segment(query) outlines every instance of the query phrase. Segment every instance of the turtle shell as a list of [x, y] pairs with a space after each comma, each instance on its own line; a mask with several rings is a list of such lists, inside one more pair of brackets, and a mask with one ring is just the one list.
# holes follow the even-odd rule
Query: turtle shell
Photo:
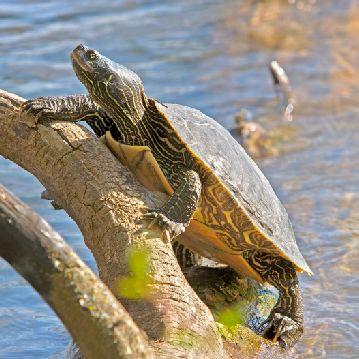
[[162, 105], [157, 103], [158, 108], [166, 115], [190, 151], [206, 164], [208, 168], [231, 193], [241, 208], [248, 216], [256, 227], [279, 251], [283, 256], [295, 264], [298, 269], [311, 274], [311, 270], [300, 252], [296, 242], [294, 233], [287, 213], [268, 181], [256, 164], [249, 156], [238, 142], [232, 137], [228, 131], [213, 119], [207, 116], [198, 110], [177, 104], [168, 104]]

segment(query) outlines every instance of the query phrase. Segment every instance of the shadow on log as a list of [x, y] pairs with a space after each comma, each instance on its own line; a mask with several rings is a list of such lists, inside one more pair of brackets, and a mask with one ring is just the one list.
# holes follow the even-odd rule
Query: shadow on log
[[[218, 327], [209, 309], [188, 283], [177, 262], [170, 244], [162, 241], [157, 230], [145, 231], [138, 222], [144, 210], [164, 200], [160, 194], [146, 191], [132, 176], [130, 172], [118, 162], [103, 143], [84, 127], [70, 122], [51, 122], [34, 124], [33, 120], [19, 111], [25, 99], [0, 90], [0, 154], [32, 173], [45, 187], [50, 197], [70, 215], [83, 233], [85, 243], [92, 252], [98, 265], [100, 279], [106, 284], [125, 309], [119, 305], [113, 307], [114, 318], [109, 318], [112, 328], [125, 326], [116, 315], [128, 319], [127, 325], [131, 328], [121, 339], [120, 344], [107, 347], [108, 355], [99, 357], [121, 357], [120, 351], [113, 356], [111, 350], [123, 350], [122, 344], [135, 341], [133, 349], [138, 348], [139, 352], [150, 357], [151, 350], [146, 351], [146, 341], [138, 328], [145, 332], [156, 358], [240, 358], [280, 356], [278, 348], [247, 329], [245, 337], [240, 334], [234, 339], [225, 337]], [[69, 291], [66, 295], [60, 291], [48, 296], [48, 288], [52, 279], [41, 273], [24, 273], [63, 320], [84, 353], [90, 357], [93, 353], [93, 346], [109, 345], [115, 334], [110, 334], [106, 340], [96, 335], [81, 339], [81, 331], [84, 327], [74, 320], [66, 323], [64, 303], [60, 304], [60, 299], [72, 300], [73, 316], [91, 322], [91, 315], [81, 314], [81, 304], [75, 290], [74, 283], [57, 273], [58, 288]], [[144, 249], [148, 255], [149, 261], [148, 268], [150, 297], [131, 299], [121, 296], [118, 287], [119, 279], [131, 275], [127, 262], [128, 254], [134, 249]], [[210, 281], [211, 273], [205, 273], [211, 293], [217, 291], [213, 278], [219, 278], [218, 272]], [[229, 274], [228, 286], [233, 289], [237, 280], [237, 275]], [[205, 269], [200, 272], [188, 273], [188, 279], [197, 278]], [[46, 244], [40, 240], [38, 250], [47, 251]], [[75, 269], [70, 260], [75, 260], [73, 254], [69, 255], [69, 267]], [[88, 280], [95, 282], [95, 278], [89, 274]], [[3, 252], [9, 261], [14, 261], [9, 255]], [[100, 303], [106, 303], [101, 300], [105, 294], [99, 294]], [[98, 313], [97, 319], [101, 322], [102, 316]], [[54, 265], [50, 257], [49, 268]], [[125, 357], [141, 357], [134, 354]], [[115, 300], [111, 296], [107, 303]], [[20, 273], [22, 266], [16, 266]], [[101, 304], [92, 303], [95, 308]], [[134, 322], [126, 315], [126, 310]], [[66, 258], [60, 257], [64, 264]], [[131, 333], [138, 333], [134, 338]]]

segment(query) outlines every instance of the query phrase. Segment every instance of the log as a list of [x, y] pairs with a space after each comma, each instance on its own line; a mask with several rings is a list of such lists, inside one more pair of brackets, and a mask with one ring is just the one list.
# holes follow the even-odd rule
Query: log
[[[86, 128], [70, 122], [51, 122], [34, 124], [33, 119], [21, 112], [21, 105], [25, 100], [16, 95], [0, 90], [0, 154], [14, 162], [34, 175], [44, 186], [53, 200], [64, 209], [77, 224], [83, 235], [86, 244], [93, 254], [99, 269], [99, 276], [121, 302], [139, 327], [147, 333], [159, 357], [195, 357], [199, 354], [208, 358], [220, 358], [225, 357], [222, 340], [210, 311], [188, 284], [179, 267], [170, 244], [163, 242], [159, 233], [155, 231], [143, 231], [143, 224], [139, 223], [145, 208], [153, 207], [164, 198], [145, 190], [132, 176], [130, 172], [117, 161], [107, 148]], [[117, 284], [120, 278], [129, 275], [127, 260], [128, 253], [135, 248], [145, 248], [149, 258], [149, 275], [151, 279], [150, 290], [154, 295], [150, 300], [147, 298], [134, 300], [120, 297]], [[200, 345], [188, 345], [188, 338], [197, 338]]]

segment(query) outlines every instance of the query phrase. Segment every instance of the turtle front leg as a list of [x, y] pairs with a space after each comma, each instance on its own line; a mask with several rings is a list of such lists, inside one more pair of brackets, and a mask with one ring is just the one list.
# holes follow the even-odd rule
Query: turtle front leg
[[172, 195], [162, 207], [158, 209], [151, 210], [143, 216], [146, 218], [152, 220], [150, 226], [156, 224], [163, 230], [165, 237], [169, 240], [171, 240], [185, 231], [197, 207], [201, 191], [201, 182], [198, 174], [192, 170], [188, 170], [181, 174], [181, 182]]
[[59, 121], [69, 121], [71, 122], [86, 121], [91, 127], [99, 138], [104, 135], [107, 131], [112, 131], [113, 120], [87, 95], [71, 95], [73, 96], [61, 97], [41, 97], [31, 100], [25, 102], [22, 107], [22, 111], [29, 115], [34, 117], [37, 123], [43, 119]]
[[89, 96], [85, 95], [71, 95], [73, 96], [59, 97], [41, 97], [26, 101], [22, 107], [22, 111], [40, 120], [44, 117], [51, 119], [75, 122], [78, 121], [85, 120], [88, 116], [88, 118], [96, 116], [96, 113], [101, 109], [93, 102]]
[[302, 300], [296, 270], [293, 264], [281, 257], [268, 253], [252, 251], [247, 257], [249, 263], [261, 276], [263, 280], [271, 284], [277, 288], [279, 292], [279, 298], [276, 304], [272, 310], [268, 318], [261, 324], [266, 326], [262, 336], [273, 341], [278, 341], [282, 348], [287, 349], [293, 346], [303, 334], [303, 313]]

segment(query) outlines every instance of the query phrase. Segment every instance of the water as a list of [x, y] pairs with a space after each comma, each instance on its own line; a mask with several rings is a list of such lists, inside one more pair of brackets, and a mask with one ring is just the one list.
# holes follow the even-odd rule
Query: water
[[[297, 348], [304, 358], [353, 358], [358, 356], [359, 318], [358, 280], [359, 194], [359, 54], [359, 5], [357, 1], [252, 1], [246, 0], [217, 1], [183, 0], [174, 2], [152, 1], [29, 1], [0, 0], [0, 87], [28, 98], [44, 95], [65, 95], [84, 91], [71, 70], [69, 52], [81, 41], [139, 73], [149, 94], [165, 102], [177, 102], [198, 108], [230, 129], [234, 126], [234, 115], [242, 107], [248, 108], [263, 126], [276, 133], [278, 155], [256, 160], [270, 180], [291, 216], [301, 249], [315, 273], [313, 277], [301, 276], [305, 307], [306, 333]], [[0, 358], [46, 358], [62, 352], [69, 341], [69, 336], [53, 313], [32, 289], [4, 262], [0, 260]], [[0, 158], [0, 182], [17, 195], [51, 223], [91, 267], [95, 267], [92, 257], [84, 245], [76, 225], [61, 211], [55, 212], [47, 202], [40, 199], [41, 185], [31, 176], [13, 164]], [[287, 69], [297, 101], [293, 122], [287, 124], [275, 113], [271, 112], [275, 99], [266, 65], [275, 58]]]

